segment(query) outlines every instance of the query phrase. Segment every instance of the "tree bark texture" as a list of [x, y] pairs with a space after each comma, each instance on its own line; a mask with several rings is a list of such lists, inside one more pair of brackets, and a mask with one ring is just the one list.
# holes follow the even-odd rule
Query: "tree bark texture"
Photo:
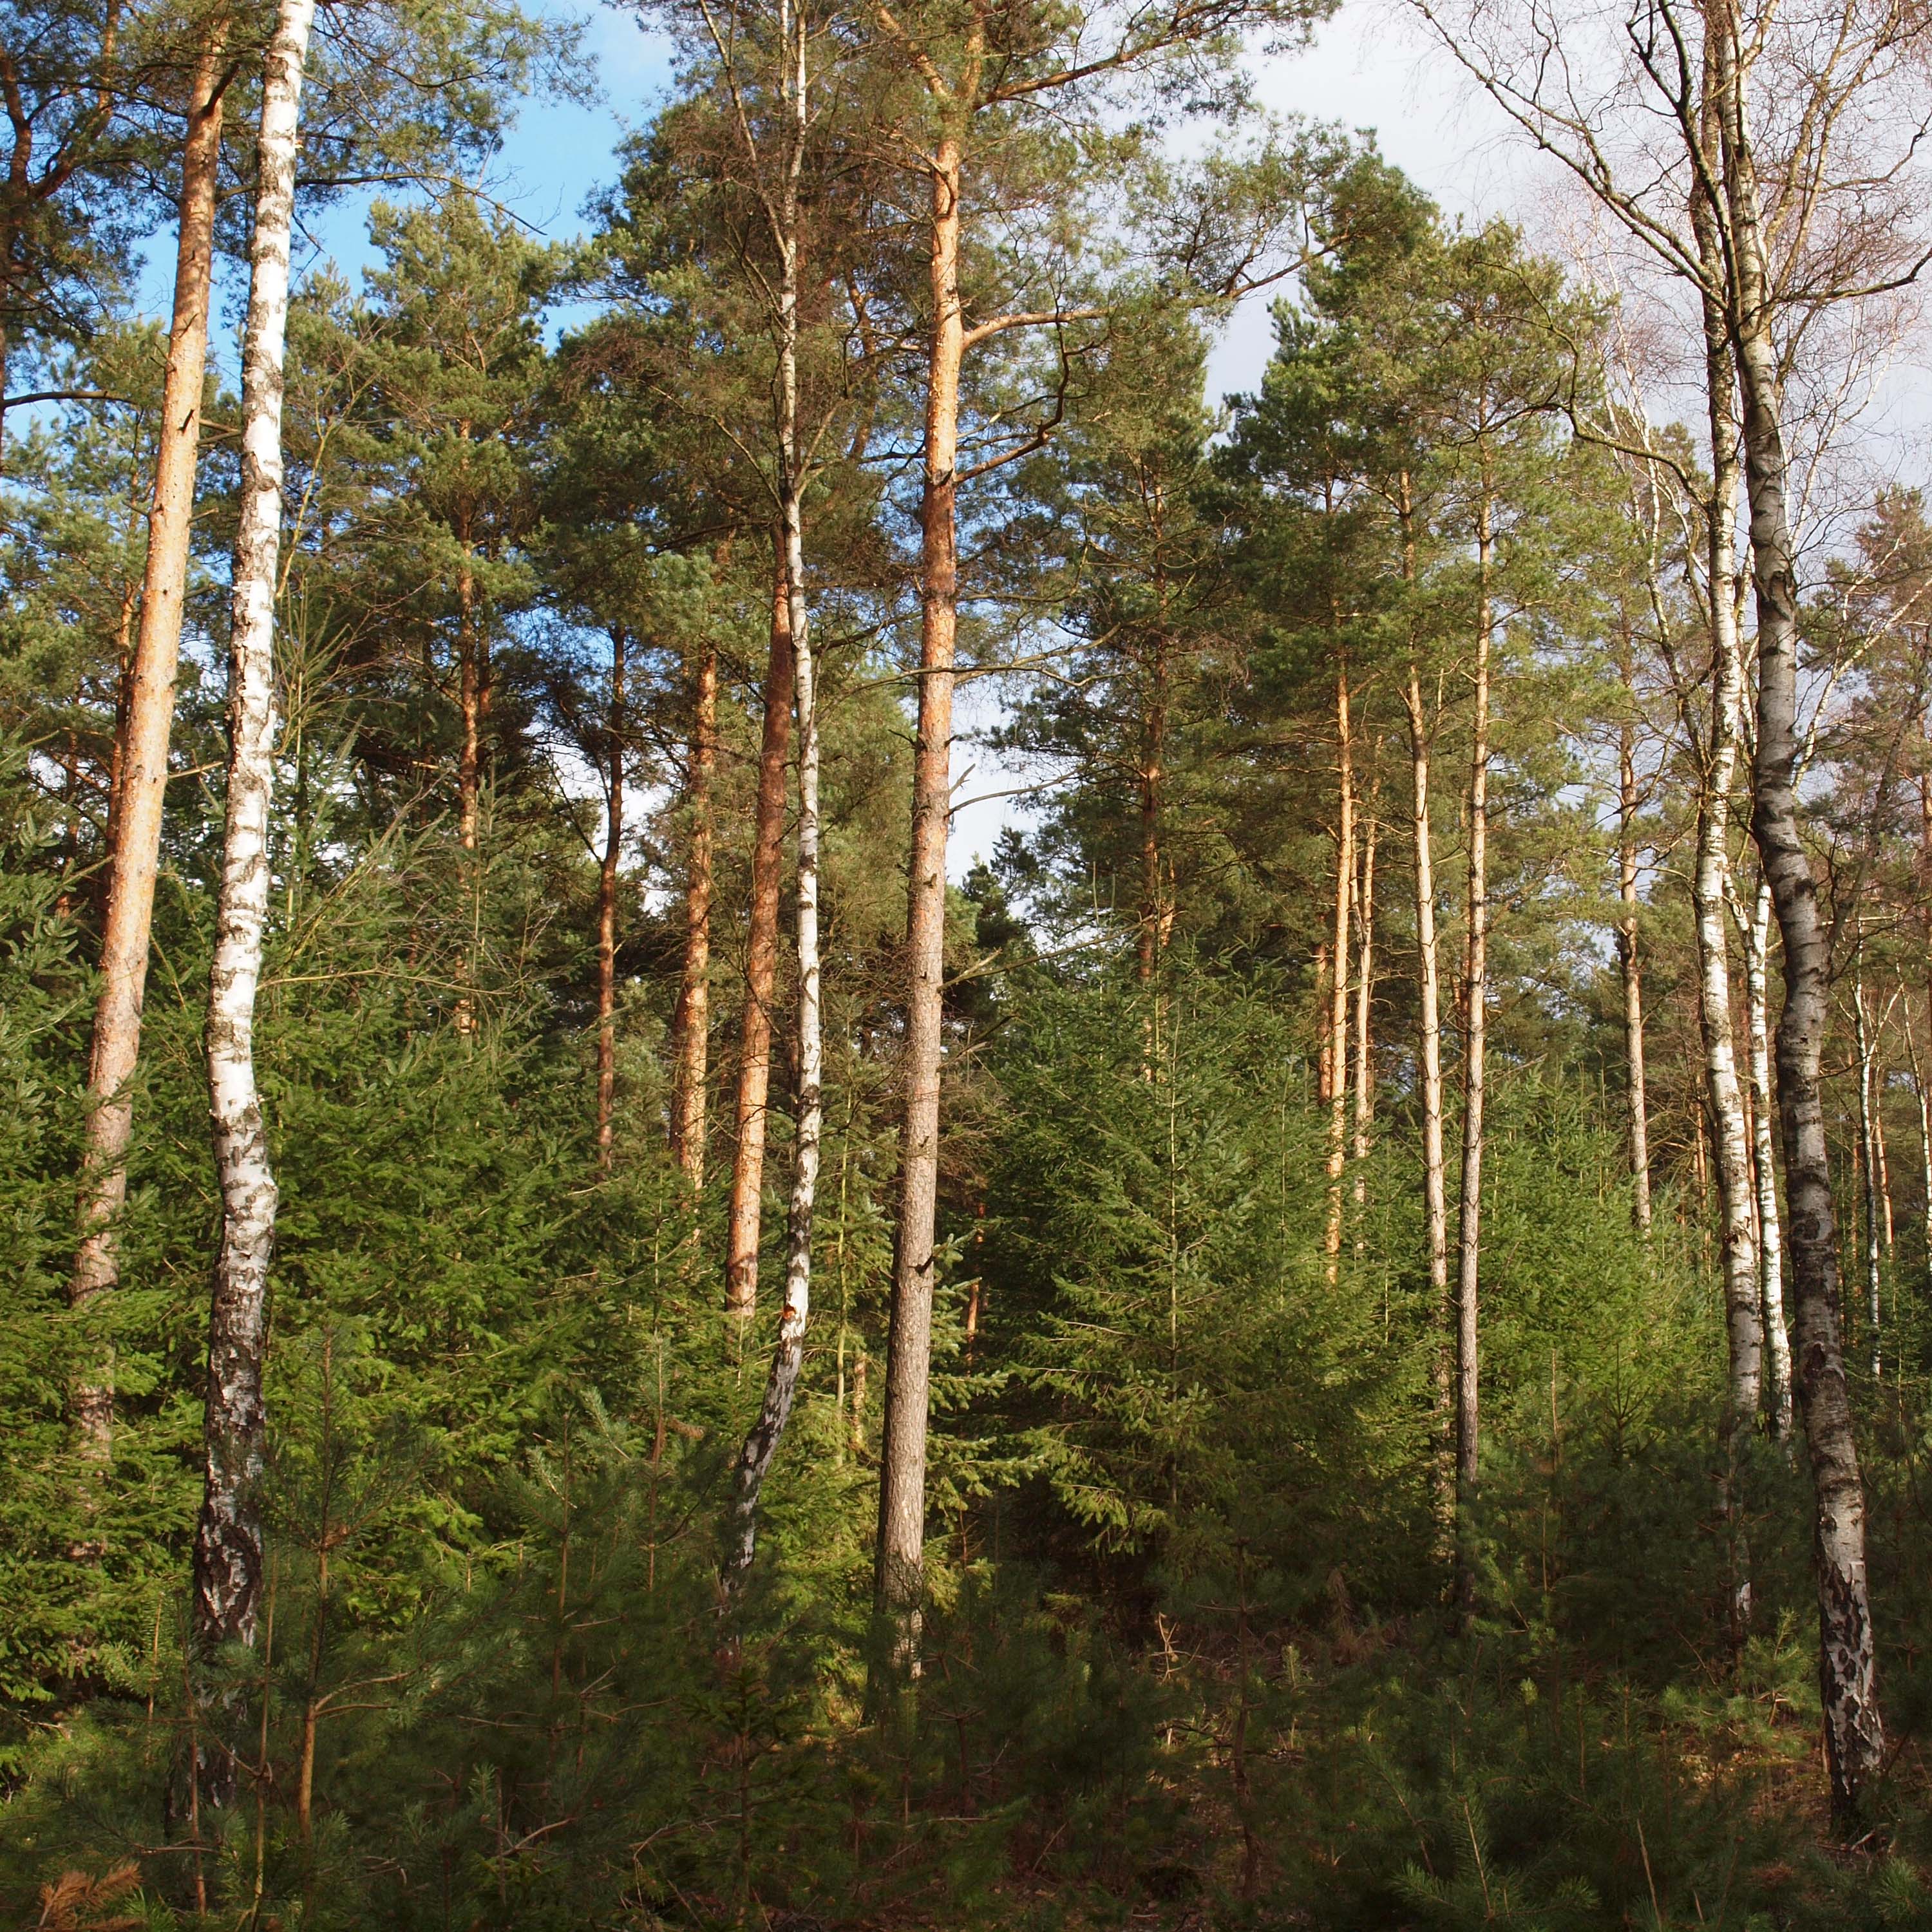
[[1736, 283], [1732, 329], [1740, 384], [1759, 650], [1758, 726], [1752, 826], [1771, 888], [1784, 945], [1785, 1000], [1777, 1032], [1778, 1087], [1785, 1160], [1797, 1394], [1814, 1478], [1822, 1702], [1833, 1810], [1850, 1820], [1885, 1757], [1865, 1552], [1865, 1507], [1839, 1329], [1839, 1261], [1820, 1071], [1831, 974], [1829, 940], [1800, 823], [1795, 779], [1798, 753], [1797, 670], [1798, 602], [1788, 504], [1779, 370], [1767, 308], [1767, 274], [1754, 166], [1743, 104], [1735, 21], [1727, 15], [1714, 35], [1724, 116], [1724, 172]]
[[694, 1197], [703, 1190], [706, 1155], [710, 1005], [710, 917], [714, 891], [712, 786], [716, 764], [718, 664], [716, 646], [706, 646], [696, 667], [692, 694], [692, 732], [686, 775], [686, 801], [688, 824], [684, 913], [685, 937], [679, 997], [674, 1022], [675, 1070], [672, 1104], [673, 1154]]
[[[124, 1204], [134, 1100], [130, 1085], [137, 1066], [191, 529], [206, 353], [225, 79], [226, 21], [211, 22], [190, 86], [179, 203], [177, 262], [140, 610], [130, 668], [128, 712], [119, 741], [116, 818], [88, 1084], [89, 1103], [80, 1187], [81, 1238], [70, 1287], [70, 1302], [79, 1310], [118, 1285], [118, 1218]], [[98, 1461], [110, 1454], [113, 1405], [111, 1366], [103, 1360], [72, 1391], [72, 1415], [84, 1452]]]
[[[264, 1531], [258, 1496], [265, 1453], [264, 1375], [268, 1336], [268, 1282], [278, 1200], [255, 1072], [253, 1029], [271, 884], [270, 825], [274, 734], [274, 628], [282, 503], [282, 407], [300, 95], [316, 0], [280, 0], [264, 65], [250, 301], [243, 346], [242, 482], [232, 574], [226, 817], [207, 1032], [211, 1112], [223, 1210], [211, 1306], [206, 1397], [204, 1493], [193, 1548], [194, 1638], [204, 1655], [224, 1642], [254, 1642], [265, 1571]], [[232, 1780], [216, 1780], [210, 1794], [220, 1802]]]
[[916, 1670], [923, 1563], [926, 1475], [938, 1166], [946, 880], [958, 584], [956, 500], [959, 386], [964, 344], [958, 283], [962, 155], [957, 130], [946, 128], [931, 166], [930, 335], [926, 412], [921, 543], [921, 658], [908, 884], [908, 991], [899, 1193], [887, 1360], [876, 1590], [902, 1667]]
[[791, 625], [792, 595], [785, 566], [783, 532], [776, 536], [772, 634], [765, 688], [746, 947], [746, 971], [735, 1119], [736, 1142], [727, 1228], [726, 1306], [731, 1314], [748, 1325], [756, 1310], [772, 1030], [772, 1004], [777, 982], [779, 916], [794, 670]]
[[1789, 1440], [1794, 1425], [1792, 1358], [1784, 1307], [1782, 1229], [1774, 1142], [1774, 1103], [1772, 1090], [1768, 966], [1772, 897], [1768, 882], [1760, 879], [1751, 914], [1746, 918], [1734, 896], [1732, 910], [1745, 953], [1747, 1022], [1750, 1053], [1755, 1186], [1756, 1190], [1760, 1298], [1766, 1341], [1766, 1396], [1774, 1435], [1780, 1442]]

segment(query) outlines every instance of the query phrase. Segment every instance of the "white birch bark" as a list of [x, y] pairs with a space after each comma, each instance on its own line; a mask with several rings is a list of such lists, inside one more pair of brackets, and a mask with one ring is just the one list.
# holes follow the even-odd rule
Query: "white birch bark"
[[781, 0], [782, 98], [788, 116], [784, 175], [773, 211], [774, 238], [782, 262], [778, 302], [779, 507], [788, 594], [799, 750], [800, 814], [797, 834], [796, 901], [798, 1085], [794, 1171], [788, 1218], [784, 1306], [760, 1412], [742, 1448], [736, 1463], [733, 1527], [724, 1574], [727, 1600], [754, 1558], [757, 1509], [763, 1484], [791, 1413], [802, 1366], [810, 1298], [812, 1235], [822, 1131], [821, 967], [818, 934], [819, 749], [814, 673], [805, 590], [802, 508], [805, 461], [800, 447], [797, 359], [801, 242], [798, 189], [808, 130], [806, 35], [802, 12]]
[[1784, 1306], [1783, 1246], [1774, 1144], [1768, 1007], [1768, 952], [1772, 907], [1769, 885], [1760, 878], [1754, 911], [1747, 917], [1733, 888], [1728, 897], [1744, 952], [1757, 1209], [1760, 1297], [1766, 1341], [1766, 1393], [1774, 1435], [1780, 1442], [1789, 1441], [1794, 1421], [1790, 1341]]
[[262, 1370], [267, 1323], [267, 1281], [278, 1204], [254, 1062], [253, 1026], [270, 884], [268, 841], [275, 728], [273, 631], [282, 499], [281, 418], [299, 100], [315, 0], [281, 0], [266, 61], [258, 146], [259, 176], [243, 370], [242, 491], [233, 572], [226, 820], [207, 1033], [211, 1112], [224, 1209], [210, 1316], [205, 1430], [205, 1492], [194, 1549], [194, 1630], [200, 1644], [254, 1640], [263, 1574], [262, 1526], [255, 1492], [263, 1463]]

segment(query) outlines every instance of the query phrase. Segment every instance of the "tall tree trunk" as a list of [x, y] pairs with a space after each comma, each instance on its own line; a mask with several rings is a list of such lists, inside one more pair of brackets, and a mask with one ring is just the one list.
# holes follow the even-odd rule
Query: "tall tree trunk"
[[[132, 661], [128, 716], [120, 741], [118, 793], [88, 1084], [88, 1106], [80, 1191], [81, 1238], [69, 1290], [72, 1306], [82, 1310], [118, 1284], [118, 1218], [125, 1201], [133, 1102], [130, 1084], [137, 1065], [190, 543], [208, 336], [213, 244], [224, 108], [226, 21], [209, 22], [190, 86], [178, 214], [177, 261], [140, 620]], [[85, 1454], [102, 1462], [111, 1454], [113, 1403], [111, 1363], [94, 1364], [71, 1393], [72, 1417]]]
[[610, 760], [607, 777], [607, 820], [604, 848], [599, 868], [598, 962], [598, 966], [596, 1132], [598, 1167], [608, 1170], [613, 1158], [616, 1074], [616, 970], [620, 866], [624, 825], [624, 800], [627, 634], [622, 626], [613, 626], [610, 633], [612, 646], [608, 728]]
[[1648, 1233], [1652, 1219], [1649, 1162], [1641, 958], [1640, 951], [1639, 849], [1634, 836], [1638, 802], [1633, 728], [1627, 720], [1620, 729], [1618, 882], [1622, 916], [1616, 935], [1622, 981], [1628, 1078], [1628, 1134], [1635, 1220], [1640, 1229]]
[[464, 850], [473, 853], [477, 849], [480, 813], [482, 722], [483, 711], [483, 676], [479, 638], [472, 532], [466, 512], [459, 518], [457, 532], [462, 557], [458, 568], [459, 707], [461, 735], [458, 766], [459, 838]]
[[[226, 826], [206, 1040], [214, 1147], [224, 1207], [211, 1302], [205, 1406], [204, 1489], [193, 1550], [193, 1624], [195, 1646], [204, 1659], [223, 1642], [254, 1643], [266, 1564], [259, 1488], [264, 1465], [263, 1383], [268, 1330], [268, 1284], [278, 1198], [254, 1066], [253, 1029], [271, 883], [269, 841], [274, 733], [274, 628], [283, 485], [282, 408], [299, 104], [315, 0], [280, 0], [264, 66], [250, 298], [243, 350], [240, 496], [232, 574]], [[225, 1762], [205, 1791], [218, 1804], [233, 1796], [232, 1764]]]
[[1473, 1514], [1479, 1471], [1478, 1298], [1480, 1248], [1481, 1170], [1484, 1126], [1487, 926], [1486, 852], [1490, 663], [1494, 625], [1490, 583], [1494, 547], [1491, 506], [1486, 479], [1478, 524], [1479, 598], [1475, 652], [1468, 812], [1468, 903], [1463, 988], [1465, 1014], [1464, 1112], [1458, 1226], [1458, 1272], [1456, 1297], [1456, 1605], [1466, 1625], [1473, 1617], [1475, 1594]]
[[1327, 1165], [1328, 1204], [1324, 1243], [1327, 1278], [1331, 1284], [1337, 1279], [1342, 1222], [1342, 1176], [1346, 1154], [1348, 1095], [1348, 1042], [1351, 915], [1356, 888], [1356, 848], [1350, 695], [1346, 669], [1337, 671], [1336, 686], [1338, 807], [1333, 938], [1334, 968], [1328, 1018], [1330, 1094]]
[[957, 130], [949, 127], [939, 143], [931, 169], [931, 327], [926, 408], [921, 557], [921, 658], [908, 885], [908, 966], [909, 975], [899, 1197], [888, 1348], [876, 1587], [879, 1608], [893, 1628], [897, 1663], [916, 1672], [921, 1594], [938, 1163], [946, 848], [958, 586], [956, 499], [959, 384], [964, 343], [958, 284], [962, 156]]
[[[1741, 1645], [1751, 1618], [1751, 1586], [1736, 1495], [1740, 1444], [1756, 1427], [1761, 1390], [1763, 1333], [1753, 1209], [1752, 1156], [1736, 1064], [1724, 902], [1730, 883], [1730, 802], [1742, 718], [1743, 668], [1737, 621], [1735, 528], [1738, 491], [1737, 440], [1732, 352], [1721, 304], [1710, 296], [1703, 306], [1712, 484], [1705, 516], [1712, 673], [1708, 734], [1701, 751], [1696, 849], [1691, 890], [1699, 967], [1700, 1021], [1706, 1101], [1713, 1126], [1728, 1348], [1728, 1399], [1722, 1430], [1725, 1468], [1723, 1501], [1730, 1545], [1730, 1610], [1733, 1644]], [[1701, 191], [1694, 198], [1693, 220], [1708, 275], [1721, 272], [1722, 249], [1716, 208]]]
[[772, 1031], [772, 1005], [776, 985], [787, 778], [795, 668], [791, 633], [792, 591], [785, 563], [784, 533], [777, 532], [770, 652], [766, 678], [747, 940], [746, 972], [735, 1120], [736, 1136], [727, 1227], [726, 1301], [728, 1311], [748, 1327], [756, 1308], [762, 1222], [762, 1196]]
[[1882, 1291], [1879, 1163], [1873, 1093], [1876, 1048], [1866, 1007], [1861, 964], [1855, 968], [1854, 990], [1855, 1036], [1858, 1073], [1858, 1114], [1862, 1171], [1864, 1226], [1864, 1256], [1869, 1342], [1869, 1368], [1875, 1384], [1882, 1376]]
[[1143, 988], [1152, 985], [1162, 938], [1164, 904], [1162, 877], [1161, 824], [1168, 702], [1168, 674], [1164, 631], [1157, 626], [1152, 640], [1148, 702], [1142, 725], [1139, 774], [1140, 898], [1136, 935], [1136, 980]]
[[672, 1106], [673, 1154], [694, 1198], [702, 1190], [705, 1168], [708, 1067], [710, 918], [714, 886], [711, 788], [716, 762], [718, 660], [715, 645], [706, 644], [696, 668], [692, 697], [692, 736], [688, 758], [685, 801], [688, 824], [684, 911], [685, 940], [679, 997], [674, 1023], [675, 1067]]
[[[1370, 1151], [1376, 1087], [1372, 1060], [1372, 1018], [1375, 973], [1374, 945], [1375, 864], [1379, 828], [1378, 814], [1379, 782], [1372, 786], [1364, 841], [1358, 906], [1358, 973], [1354, 1031], [1354, 1106], [1352, 1154], [1355, 1162], [1364, 1162]], [[1366, 1175], [1358, 1168], [1353, 1196], [1358, 1208], [1366, 1202]]]
[[796, 875], [798, 1081], [794, 1175], [788, 1226], [784, 1300], [779, 1331], [760, 1414], [741, 1450], [736, 1473], [734, 1544], [728, 1559], [728, 1577], [742, 1577], [754, 1557], [758, 1504], [764, 1480], [790, 1416], [801, 1368], [810, 1297], [812, 1234], [822, 1130], [821, 991], [818, 929], [820, 752], [814, 671], [805, 592], [801, 494], [804, 481], [797, 430], [798, 392], [796, 362], [800, 258], [798, 185], [807, 128], [806, 24], [788, 0], [781, 0], [780, 23], [786, 61], [785, 100], [792, 116], [777, 236], [782, 262], [779, 304], [780, 537], [783, 548], [799, 745], [799, 806]]
[[1785, 1000], [1777, 1032], [1778, 1084], [1785, 1156], [1798, 1394], [1814, 1478], [1822, 1700], [1833, 1810], [1843, 1821], [1853, 1819], [1885, 1756], [1866, 1562], [1864, 1500], [1839, 1330], [1837, 1234], [1821, 1090], [1820, 1064], [1831, 971], [1828, 940], [1799, 820], [1794, 774], [1798, 754], [1797, 676], [1798, 595], [1788, 506], [1779, 369], [1767, 304], [1768, 274], [1732, 20], [1713, 33], [1724, 122], [1724, 167], [1736, 279], [1733, 330], [1741, 388], [1759, 649], [1758, 722], [1753, 825], [1783, 935]]

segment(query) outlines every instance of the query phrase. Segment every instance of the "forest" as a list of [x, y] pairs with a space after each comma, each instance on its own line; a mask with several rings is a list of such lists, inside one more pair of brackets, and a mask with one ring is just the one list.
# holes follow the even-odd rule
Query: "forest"
[[[1403, 35], [1519, 184], [1512, 219], [1456, 212], [1359, 127], [1269, 110], [1257, 74], [1308, 57], [1335, 0], [624, 0], [664, 64], [570, 232], [537, 227], [500, 192], [520, 116], [596, 91], [590, 16], [493, 0], [0, 0], [0, 1922], [46, 1931], [1324, 1928], [1330, 1932], [1932, 1928], [1932, 536], [1921, 284], [1932, 278], [1932, 15], [1898, 0], [1391, 0], [1358, 32]], [[1228, 393], [1218, 345], [1262, 314], [1271, 346]]]

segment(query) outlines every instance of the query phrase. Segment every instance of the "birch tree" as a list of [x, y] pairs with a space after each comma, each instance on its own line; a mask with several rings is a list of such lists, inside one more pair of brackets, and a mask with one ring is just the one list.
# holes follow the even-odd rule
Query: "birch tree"
[[[1866, 1566], [1864, 1498], [1845, 1376], [1838, 1312], [1839, 1258], [1820, 1074], [1832, 962], [1795, 782], [1802, 737], [1798, 650], [1799, 616], [1786, 399], [1792, 376], [1830, 352], [1826, 323], [1910, 281], [1926, 258], [1919, 224], [1926, 201], [1916, 153], [1927, 124], [1921, 21], [1898, 7], [1834, 6], [1822, 20], [1789, 15], [1771, 0], [1748, 11], [1730, 0], [1687, 7], [1664, 0], [1615, 20], [1557, 11], [1517, 18], [1482, 7], [1454, 11], [1418, 0], [1448, 50], [1528, 137], [1600, 204], [1648, 262], [1720, 322], [1736, 388], [1759, 657], [1751, 822], [1784, 942], [1784, 1004], [1776, 1042], [1792, 1286], [1796, 1382], [1814, 1475], [1821, 1682], [1832, 1805], [1841, 1820], [1853, 1820], [1884, 1755]], [[1706, 224], [1716, 239], [1714, 258], [1700, 242]]]
[[249, 304], [243, 350], [242, 489], [232, 588], [226, 811], [207, 1031], [210, 1105], [223, 1206], [209, 1325], [204, 1494], [194, 1544], [194, 1634], [205, 1650], [230, 1640], [253, 1645], [264, 1576], [263, 1535], [258, 1496], [264, 1453], [263, 1376], [277, 1194], [255, 1066], [253, 1034], [270, 886], [269, 839], [275, 728], [274, 631], [282, 509], [281, 422], [300, 98], [315, 0], [280, 0], [263, 68]]

